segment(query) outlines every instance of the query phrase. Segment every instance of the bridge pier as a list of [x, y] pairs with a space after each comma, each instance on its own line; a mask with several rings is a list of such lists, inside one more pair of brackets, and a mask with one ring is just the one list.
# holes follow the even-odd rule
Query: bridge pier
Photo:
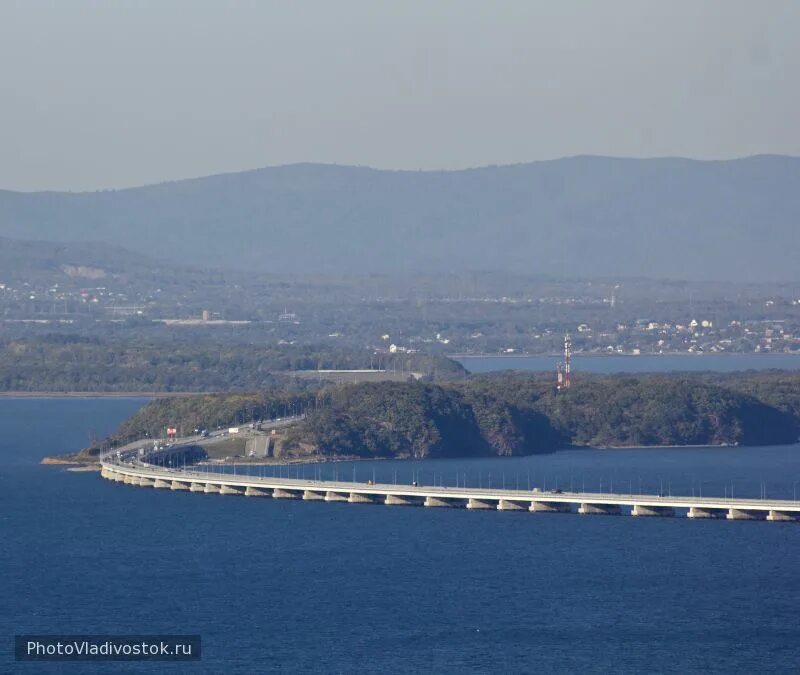
[[324, 501], [326, 498], [326, 494], [323, 490], [322, 492], [309, 490], [305, 490], [303, 494], [303, 500], [319, 500]]
[[768, 514], [762, 511], [731, 508], [728, 511], [726, 518], [729, 520], [764, 520]]
[[460, 507], [463, 505], [457, 502], [464, 500], [460, 500], [451, 498], [445, 498], [429, 496], [424, 500], [424, 506], [429, 507], [440, 507], [447, 508]]
[[270, 497], [271, 495], [269, 490], [265, 490], [252, 487], [246, 487], [244, 495], [250, 497]]
[[527, 502], [515, 501], [517, 500], [500, 499], [497, 505], [497, 510], [506, 511], [523, 511], [528, 510]]
[[125, 484], [130, 484], [134, 481], [132, 476], [128, 474], [124, 474], [122, 481]]
[[225, 495], [243, 495], [245, 491], [243, 488], [239, 487], [222, 484], [219, 489], [219, 493]]
[[171, 490], [182, 490], [187, 491], [190, 489], [189, 485], [185, 482], [173, 480], [171, 486]]
[[140, 487], [153, 487], [154, 485], [154, 480], [146, 477], [140, 477], [139, 482], [140, 483], [138, 483]]
[[210, 483], [206, 483], [205, 485], [204, 492], [207, 493], [219, 493], [220, 491], [220, 486], [215, 484]]
[[171, 489], [173, 483], [170, 481], [159, 479], [155, 479], [154, 482], [153, 487], [157, 489]]
[[388, 494], [384, 502], [387, 505], [414, 506], [422, 506], [424, 503], [424, 498], [412, 496], [401, 496]]
[[488, 500], [483, 499], [469, 498], [466, 505], [466, 509], [485, 510], [489, 509], [494, 510], [499, 507], [492, 502]]
[[197, 482], [191, 482], [190, 486], [189, 488], [190, 492], [205, 492], [205, 484]]
[[349, 494], [348, 503], [370, 504], [374, 504], [378, 503], [376, 497], [372, 495], [361, 493], [353, 492]]
[[529, 507], [529, 511], [537, 513], [572, 513], [572, 508], [570, 503], [558, 502], [549, 502], [533, 501]]
[[287, 490], [279, 488], [274, 488], [272, 494], [273, 498], [278, 499], [299, 499], [302, 495], [298, 491], [294, 490]]
[[784, 522], [797, 521], [798, 519], [797, 515], [793, 513], [784, 512], [776, 510], [770, 510], [766, 518], [767, 521], [780, 522]]
[[634, 504], [631, 513], [632, 516], [643, 517], [674, 517], [674, 509], [670, 507], [660, 506], [650, 506], [652, 505], [644, 506], [645, 505]]
[[327, 491], [325, 497], [325, 502], [347, 502], [349, 498], [349, 494], [342, 493], [331, 491]]
[[585, 503], [581, 503], [577, 513], [584, 515], [621, 515], [621, 507], [617, 504], [607, 504]]

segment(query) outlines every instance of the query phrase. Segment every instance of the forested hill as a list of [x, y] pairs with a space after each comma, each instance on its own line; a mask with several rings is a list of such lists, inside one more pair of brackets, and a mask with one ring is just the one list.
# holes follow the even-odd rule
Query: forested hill
[[308, 164], [292, 165], [128, 189], [86, 193], [19, 193], [0, 190], [0, 235], [28, 239], [101, 241], [162, 258], [210, 266], [287, 273], [455, 272], [488, 270], [573, 276], [640, 276], [693, 279], [797, 280], [800, 244], [795, 231], [800, 218], [800, 157], [758, 156], [730, 161], [585, 157], [458, 171], [385, 171], [366, 168]]
[[729, 388], [692, 378], [664, 376], [600, 377], [585, 379], [566, 392], [556, 393], [549, 382], [528, 375], [503, 378], [482, 378], [446, 386], [386, 383], [348, 387], [330, 392], [329, 405], [312, 414], [296, 434], [297, 445], [286, 449], [290, 452], [313, 448], [325, 455], [340, 453], [367, 456], [410, 457], [439, 457], [485, 455], [521, 455], [574, 446], [740, 445], [759, 445], [794, 442], [797, 438], [800, 417], [755, 398]]
[[320, 392], [290, 394], [219, 395], [154, 401], [129, 420], [111, 440], [119, 443], [146, 436], [157, 437], [166, 426], [180, 423], [193, 427], [223, 427], [272, 416], [289, 405], [308, 411], [307, 419], [277, 445], [281, 457], [344, 456], [409, 458], [522, 455], [576, 446], [743, 445], [795, 443], [800, 431], [800, 374], [775, 373], [746, 373], [715, 380], [715, 375], [584, 376], [568, 391], [557, 394], [544, 377], [521, 374], [474, 378], [445, 384], [388, 382], [330, 387]]

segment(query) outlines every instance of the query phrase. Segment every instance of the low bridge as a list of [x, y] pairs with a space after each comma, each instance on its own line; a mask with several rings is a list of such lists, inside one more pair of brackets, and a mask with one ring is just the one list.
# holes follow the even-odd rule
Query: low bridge
[[233, 475], [156, 467], [135, 461], [125, 462], [102, 461], [101, 476], [106, 479], [136, 486], [204, 493], [348, 503], [524, 511], [536, 513], [576, 513], [586, 515], [629, 515], [637, 517], [670, 517], [679, 515], [694, 519], [764, 520], [780, 522], [800, 520], [800, 502], [787, 500], [643, 495], [629, 495], [613, 493], [557, 492], [365, 483]]

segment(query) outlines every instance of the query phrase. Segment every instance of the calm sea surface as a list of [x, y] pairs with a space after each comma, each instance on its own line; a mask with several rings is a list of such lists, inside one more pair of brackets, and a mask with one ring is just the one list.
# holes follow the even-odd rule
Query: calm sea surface
[[[369, 506], [243, 498], [149, 490], [111, 483], [90, 474], [37, 465], [41, 455], [78, 448], [94, 433], [104, 434], [143, 403], [136, 399], [0, 400], [0, 634], [0, 672], [15, 671], [9, 648], [14, 633], [200, 633], [205, 655], [199, 665], [120, 665], [123, 672], [381, 672], [460, 673], [553, 672], [796, 673], [800, 667], [800, 524], [645, 519]], [[800, 447], [597, 451], [573, 451], [522, 459], [420, 463], [382, 462], [323, 466], [325, 476], [368, 478], [408, 481], [415, 470], [423, 482], [487, 481], [554, 486], [597, 489], [625, 492], [643, 489], [690, 493], [692, 489], [758, 496], [763, 482], [769, 495], [792, 496], [800, 477]], [[82, 664], [63, 672], [109, 672], [114, 664]], [[18, 672], [62, 672], [29, 663]]]
[[[664, 355], [622, 356], [590, 356], [572, 355], [572, 370], [594, 373], [607, 374], [622, 372], [631, 373], [644, 372], [691, 372], [704, 371], [727, 372], [746, 370], [786, 369], [791, 370], [800, 369], [800, 355], [781, 354], [704, 355], [678, 354]], [[482, 356], [478, 357], [460, 357], [456, 359], [474, 374], [509, 369], [535, 371], [546, 371], [555, 370], [555, 365], [561, 358], [557, 356]]]

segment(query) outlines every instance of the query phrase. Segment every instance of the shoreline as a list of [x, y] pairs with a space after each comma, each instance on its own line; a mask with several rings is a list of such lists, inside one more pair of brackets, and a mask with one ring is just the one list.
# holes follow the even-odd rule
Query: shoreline
[[[790, 447], [799, 443], [751, 446], [736, 444], [707, 444], [628, 446], [580, 446], [556, 448], [548, 452], [531, 453], [526, 455], [491, 455], [483, 457], [431, 457], [423, 458], [401, 457], [366, 457], [353, 455], [333, 456], [323, 456], [317, 455], [305, 457], [272, 458], [253, 460], [238, 458], [233, 461], [205, 461], [197, 462], [196, 466], [275, 466], [370, 461], [420, 462], [425, 461], [489, 459], [517, 459], [542, 455], [551, 455], [564, 451], [668, 450], [701, 449], [717, 450], [738, 449], [750, 447]], [[83, 461], [73, 458], [68, 452], [63, 455], [44, 456], [38, 463], [41, 465], [72, 467], [66, 470], [75, 472], [99, 470], [100, 466], [96, 459]]]

